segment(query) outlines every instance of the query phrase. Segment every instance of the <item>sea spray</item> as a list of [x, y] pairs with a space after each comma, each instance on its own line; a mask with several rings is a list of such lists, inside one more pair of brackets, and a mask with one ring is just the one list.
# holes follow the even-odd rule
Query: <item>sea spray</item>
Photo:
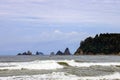
[[102, 63], [98, 62], [97, 63], [91, 62], [76, 62], [73, 60], [45, 60], [39, 61], [41, 60], [35, 60], [37, 61], [25, 62], [13, 62], [7, 63], [3, 62], [5, 63], [0, 63], [1, 67], [0, 65], [0, 70], [20, 70], [24, 69], [35, 70], [44, 70], [57, 69], [64, 68], [65, 65], [62, 64], [62, 66], [60, 62], [61, 62], [67, 65], [75, 67], [83, 67], [98, 66], [120, 66], [120, 62], [100, 62]]
[[70, 74], [63, 72], [55, 72], [48, 74], [36, 75], [28, 76], [30, 75], [18, 76], [14, 76], [4, 77], [0, 77], [0, 80], [119, 80], [120, 78], [120, 73], [116, 72], [112, 74], [108, 75], [100, 76], [95, 76], [91, 77], [89, 76], [79, 77], [75, 75]]

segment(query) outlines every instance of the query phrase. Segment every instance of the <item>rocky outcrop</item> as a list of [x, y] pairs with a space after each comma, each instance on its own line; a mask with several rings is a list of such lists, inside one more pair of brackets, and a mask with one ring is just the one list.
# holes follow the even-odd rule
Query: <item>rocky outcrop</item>
[[71, 55], [69, 48], [66, 48], [64, 52], [64, 53], [59, 50], [56, 54], [57, 55]]
[[89, 37], [85, 39], [85, 40], [80, 43], [80, 47], [78, 48], [74, 54], [75, 55], [119, 55], [120, 53], [120, 33], [108, 33], [104, 34], [99, 34], [98, 36], [98, 34], [94, 37]]
[[36, 55], [44, 55], [44, 53], [40, 52], [39, 53], [37, 50]]
[[74, 55], [83, 55], [83, 53], [82, 49], [77, 49], [77, 50]]
[[64, 55], [64, 53], [59, 50], [56, 54], [57, 55]]
[[32, 52], [28, 51], [28, 52], [19, 53], [16, 55], [32, 55]]
[[69, 48], [66, 48], [64, 52], [64, 55], [71, 55], [70, 50], [69, 52]]

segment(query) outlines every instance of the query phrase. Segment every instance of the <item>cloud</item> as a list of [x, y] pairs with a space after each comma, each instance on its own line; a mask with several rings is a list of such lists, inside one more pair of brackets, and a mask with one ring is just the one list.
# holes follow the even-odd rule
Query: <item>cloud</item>
[[1, 0], [1, 2], [0, 0], [1, 4], [16, 4], [14, 3], [18, 4], [31, 3], [31, 4], [35, 2], [39, 2], [37, 3], [42, 2], [46, 2], [48, 0], [18, 0], [20, 1], [12, 0], [8, 0], [4, 1], [6, 0]]
[[[70, 31], [66, 32], [65, 30], [65, 32], [57, 29], [50, 31], [39, 31], [30, 33], [30, 30], [27, 31], [25, 28], [25, 33], [24, 33], [24, 29], [19, 35], [19, 33], [18, 29], [16, 33], [15, 28], [13, 31], [9, 31], [8, 33], [3, 36], [0, 35], [0, 37], [3, 37], [0, 40], [1, 41], [0, 44], [0, 51], [6, 52], [7, 51], [11, 51], [15, 52], [14, 51], [18, 52], [20, 49], [20, 51], [31, 50], [35, 51], [36, 50], [42, 50], [47, 53], [51, 51], [56, 51], [60, 49], [63, 49], [64, 51], [64, 48], [69, 47], [69, 48], [71, 47], [72, 48], [71, 51], [74, 52], [75, 48], [79, 47], [75, 45], [79, 45], [80, 41], [90, 35], [84, 32]], [[20, 35], [23, 33], [24, 35]], [[53, 47], [56, 46], [56, 48]], [[12, 32], [14, 33], [11, 33]]]
[[60, 41], [69, 43], [72, 42], [73, 43], [78, 41], [78, 42], [82, 39], [84, 39], [87, 35], [88, 37], [88, 34], [83, 32], [78, 32], [74, 31], [68, 32], [63, 32], [59, 30], [55, 30], [53, 31], [47, 31], [39, 32], [32, 34], [26, 34], [22, 35], [18, 33], [20, 32], [15, 33], [17, 34], [11, 33], [5, 34], [0, 40], [1, 40], [0, 44], [3, 45], [7, 44], [6, 45], [11, 44], [26, 43], [38, 43], [45, 42], [56, 41]]
[[[79, 32], [72, 31], [70, 32], [63, 32], [59, 30], [53, 30], [55, 31], [42, 32], [38, 35], [34, 37], [35, 40], [38, 39], [36, 42], [40, 42], [38, 41], [43, 42], [55, 41], [59, 40], [57, 41], [62, 41], [65, 42], [63, 41], [68, 42], [76, 42], [81, 40], [82, 39], [84, 38], [82, 37], [86, 38], [84, 37], [89, 35], [87, 33]], [[31, 40], [30, 38], [29, 40]], [[33, 40], [32, 39], [32, 41], [33, 41]]]
[[120, 1], [118, 0], [91, 0], [93, 1], [85, 0], [87, 1], [79, 0], [74, 0], [76, 1], [70, 0], [62, 0], [58, 1], [54, 0], [22, 0], [18, 1], [14, 0], [2, 0], [0, 4], [0, 9], [1, 15], [0, 13], [1, 19], [11, 19], [17, 21], [15, 20], [22, 21], [31, 21], [49, 23], [78, 23], [83, 22], [90, 23], [88, 22], [96, 23], [100, 23], [115, 24], [119, 24], [120, 14], [119, 16], [120, 10]]
[[[11, 46], [13, 46], [15, 50], [17, 48], [15, 47], [20, 45], [23, 48], [31, 46], [30, 45], [40, 46], [42, 44], [44, 45], [44, 49], [48, 42], [50, 47], [54, 43], [55, 46], [60, 44], [63, 43], [67, 45], [74, 46], [75, 46], [75, 43], [79, 45], [79, 42], [83, 39], [94, 34], [102, 32], [119, 32], [120, 26], [119, 22], [120, 20], [120, 0], [0, 0], [0, 42], [1, 40], [0, 44], [1, 52], [3, 46], [6, 51], [7, 48], [8, 49], [8, 50], [12, 48]], [[40, 43], [39, 45], [36, 43]], [[63, 46], [61, 45], [61, 47], [65, 47]], [[8, 47], [6, 48], [6, 46], [10, 46]], [[45, 43], [46, 45], [43, 44]]]

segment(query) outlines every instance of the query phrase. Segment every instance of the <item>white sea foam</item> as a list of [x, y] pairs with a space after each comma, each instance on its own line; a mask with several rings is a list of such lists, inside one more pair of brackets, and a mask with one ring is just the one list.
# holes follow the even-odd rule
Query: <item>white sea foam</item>
[[85, 67], [96, 66], [113, 66], [120, 65], [120, 62], [107, 62], [103, 63], [102, 61], [102, 63], [98, 63], [97, 61], [97, 63], [91, 62], [84, 62], [80, 63], [76, 62], [74, 60], [66, 62], [71, 66], [81, 67]]
[[39, 61], [25, 62], [19, 62], [5, 63], [0, 63], [0, 65], [3, 65], [1, 66], [0, 66], [0, 70], [8, 69], [9, 70], [23, 69], [48, 69], [46, 70], [51, 69], [55, 69], [62, 68], [64, 67], [56, 63], [56, 61], [52, 60], [46, 60], [44, 61]]
[[[102, 63], [98, 62], [97, 63], [91, 62], [77, 62], [73, 60], [62, 60], [64, 61], [61, 60], [60, 62], [65, 62], [71, 66], [76, 67], [84, 67], [97, 66], [120, 66], [120, 62], [107, 62], [103, 63], [102, 61]], [[60, 61], [56, 61], [58, 62]]]
[[50, 74], [47, 74], [37, 75], [27, 76], [29, 75], [23, 76], [18, 76], [4, 77], [0, 77], [0, 80], [76, 80], [79, 78], [77, 76], [68, 74], [63, 72], [54, 72]]
[[100, 63], [96, 62], [98, 63], [90, 62], [77, 62], [73, 60], [46, 60], [42, 61], [36, 60], [37, 61], [27, 62], [18, 62], [4, 63], [0, 63], [0, 70], [13, 70], [20, 69], [18, 70], [25, 69], [31, 69], [29, 70], [34, 69], [41, 69], [39, 70], [44, 69], [48, 70], [51, 69], [56, 69], [63, 68], [65, 67], [57, 63], [60, 62], [64, 62], [71, 66], [76, 67], [83, 67], [98, 66], [117, 66], [115, 65], [120, 66], [120, 62], [110, 62]]
[[87, 77], [86, 76], [84, 77], [79, 77], [75, 75], [67, 74], [69, 73], [59, 72], [54, 72], [50, 74], [35, 75], [28, 76], [30, 75], [22, 76], [18, 76], [4, 77], [0, 77], [0, 80], [113, 80], [118, 79], [116, 80], [120, 79], [120, 73], [117, 73], [117, 72], [113, 74], [102, 76]]
[[92, 80], [120, 80], [120, 73], [117, 72], [109, 75], [102, 76], [90, 77], [79, 77], [80, 80], [89, 80], [87, 79]]

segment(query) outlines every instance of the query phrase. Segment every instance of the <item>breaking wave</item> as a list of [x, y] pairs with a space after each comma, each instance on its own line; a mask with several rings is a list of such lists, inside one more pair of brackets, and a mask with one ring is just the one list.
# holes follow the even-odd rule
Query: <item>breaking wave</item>
[[100, 63], [96, 62], [98, 63], [90, 62], [78, 62], [74, 60], [45, 60], [41, 61], [39, 60], [35, 60], [37, 61], [27, 62], [12, 62], [6, 63], [8, 62], [4, 63], [0, 63], [0, 70], [17, 70], [26, 69], [33, 70], [31, 69], [35, 70], [39, 70], [43, 69], [47, 70], [56, 69], [64, 68], [66, 66], [58, 64], [59, 62], [63, 63], [61, 62], [68, 64], [69, 66], [78, 67], [83, 67], [98, 66], [118, 66], [119, 67], [120, 66], [120, 62], [108, 62], [104, 63], [102, 62]]
[[18, 76], [4, 77], [0, 77], [0, 80], [119, 80], [120, 78], [120, 73], [116, 73], [118, 72], [108, 75], [102, 76], [88, 77], [90, 76], [86, 77], [87, 76], [83, 77], [79, 77], [75, 75], [73, 75], [63, 72], [54, 72], [50, 74], [35, 75], [30, 75], [32, 76], [27, 75], [23, 76]]
[[39, 70], [43, 69], [47, 69], [45, 70], [51, 69], [55, 69], [62, 68], [64, 67], [56, 63], [57, 62], [53, 60], [39, 61], [35, 60], [37, 61], [27, 62], [17, 62], [13, 63], [15, 62], [9, 63], [0, 63], [0, 65], [3, 65], [1, 66], [0, 66], [0, 70], [6, 70], [4, 69], [10, 70], [14, 70], [18, 69], [19, 70], [24, 69], [28, 69], [32, 70], [33, 69], [34, 70], [41, 69]]

